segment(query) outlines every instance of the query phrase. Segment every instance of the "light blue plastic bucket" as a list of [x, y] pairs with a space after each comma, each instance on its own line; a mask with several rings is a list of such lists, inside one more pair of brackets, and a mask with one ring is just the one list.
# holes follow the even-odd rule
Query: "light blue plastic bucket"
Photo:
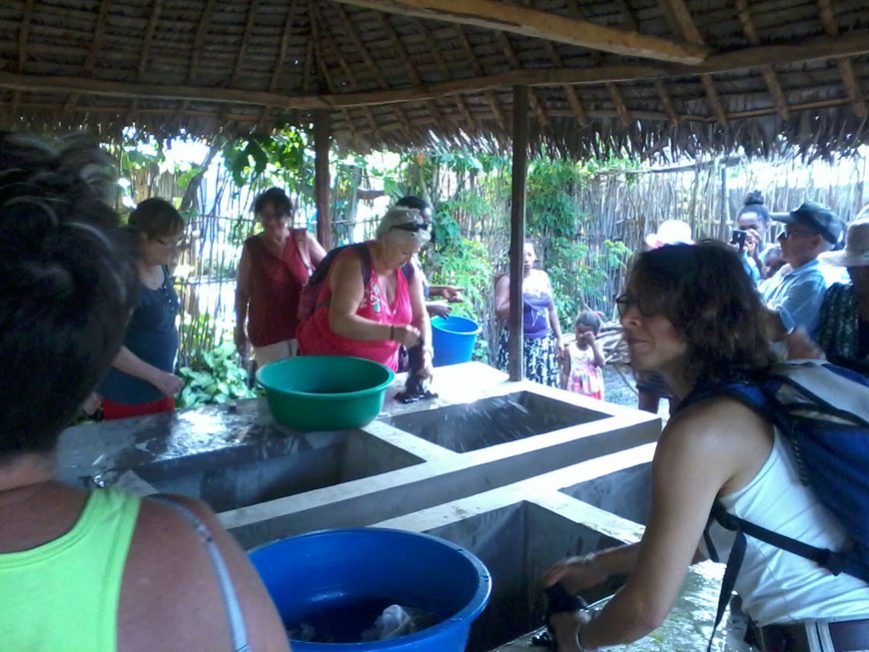
[[434, 351], [433, 365], [437, 367], [471, 361], [477, 336], [481, 331], [480, 325], [470, 319], [454, 316], [448, 317], [437, 317], [431, 320], [433, 345]]
[[[429, 535], [390, 529], [363, 528], [318, 531], [268, 544], [250, 552], [250, 558], [263, 580], [287, 628], [294, 629], [304, 622], [320, 632], [322, 627], [335, 637], [336, 643], [320, 643], [290, 640], [294, 652], [365, 652], [379, 650], [394, 652], [462, 652], [465, 648], [472, 622], [485, 608], [491, 593], [491, 577], [485, 566], [472, 554], [459, 546]], [[411, 634], [387, 640], [367, 642], [339, 642], [338, 638], [360, 641], [350, 633], [372, 624], [385, 606], [392, 604], [424, 610], [436, 616], [436, 624]]]

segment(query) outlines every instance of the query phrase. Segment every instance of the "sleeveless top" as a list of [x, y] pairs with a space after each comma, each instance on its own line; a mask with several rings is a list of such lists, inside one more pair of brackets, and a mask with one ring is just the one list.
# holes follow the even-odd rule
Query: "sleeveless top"
[[140, 499], [136, 496], [112, 489], [92, 491], [75, 525], [63, 535], [38, 547], [18, 552], [0, 554], [0, 645], [3, 649], [33, 652], [114, 652], [117, 648], [117, 613], [124, 569], [140, 506]]
[[250, 277], [250, 300], [248, 312], [248, 334], [253, 347], [260, 347], [295, 338], [298, 324], [297, 317], [299, 297], [302, 287], [308, 279], [312, 270], [308, 254], [300, 250], [299, 242], [307, 232], [303, 229], [293, 229], [287, 238], [282, 257], [278, 258], [268, 251], [261, 236], [252, 236], [245, 241], [244, 248], [251, 262]]
[[546, 337], [549, 331], [550, 326], [549, 321], [549, 307], [552, 302], [551, 296], [547, 291], [533, 292], [523, 291], [523, 319], [524, 337], [527, 339], [540, 339]]
[[[300, 355], [340, 355], [361, 357], [381, 363], [394, 371], [398, 371], [398, 342], [387, 340], [353, 340], [334, 333], [329, 322], [329, 302], [331, 292], [327, 278], [317, 303], [320, 307], [300, 325], [298, 332]], [[395, 297], [390, 305], [373, 269], [361, 303], [356, 311], [356, 315], [381, 324], [406, 325], [412, 322], [413, 316], [408, 280], [400, 268], [392, 272], [396, 281]], [[356, 255], [350, 248], [338, 256]], [[329, 273], [334, 269], [334, 263]]]
[[[813, 562], [747, 536], [747, 546], [744, 561], [734, 587], [742, 598], [744, 611], [761, 626], [808, 620], [826, 619], [841, 620], [869, 618], [869, 583], [843, 573], [837, 576]], [[772, 450], [764, 465], [747, 486], [719, 499], [727, 511], [761, 526], [812, 545], [837, 550], [843, 548], [847, 535], [834, 517], [799, 479], [798, 470], [788, 443], [776, 432]], [[708, 531], [721, 561], [726, 561], [735, 535], [713, 522]], [[701, 549], [707, 553], [705, 541], [701, 540]]]
[[573, 342], [568, 348], [568, 354], [570, 358], [570, 372], [567, 383], [567, 390], [603, 400], [604, 394], [604, 382], [602, 369], [596, 364], [593, 350], [591, 346], [581, 349]]
[[[176, 317], [179, 312], [179, 301], [168, 269], [164, 267], [164, 282], [156, 291], [141, 284], [139, 302], [127, 326], [124, 344], [132, 353], [144, 361], [166, 372], [173, 372], [179, 344], [179, 336], [176, 324]], [[98, 393], [111, 401], [131, 405], [139, 405], [163, 399], [165, 395], [150, 383], [112, 367], [98, 389]]]

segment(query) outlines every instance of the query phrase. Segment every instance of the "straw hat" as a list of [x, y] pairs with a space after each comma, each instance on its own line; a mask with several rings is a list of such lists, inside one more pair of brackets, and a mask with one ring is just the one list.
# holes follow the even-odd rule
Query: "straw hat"
[[653, 249], [668, 245], [683, 243], [688, 244], [693, 244], [691, 228], [688, 223], [678, 220], [666, 220], [659, 225], [657, 232], [648, 235], [645, 239], [646, 244]]
[[820, 254], [820, 258], [825, 262], [836, 266], [853, 267], [869, 266], [869, 217], [857, 220], [849, 225], [846, 236], [844, 250], [829, 252]]

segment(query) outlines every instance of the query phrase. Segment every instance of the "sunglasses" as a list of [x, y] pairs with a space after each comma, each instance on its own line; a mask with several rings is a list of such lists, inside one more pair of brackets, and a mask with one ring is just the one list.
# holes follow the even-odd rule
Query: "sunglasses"
[[394, 225], [388, 231], [397, 230], [395, 229], [415, 233], [422, 231], [429, 231], [431, 226], [428, 222], [412, 222], [409, 223]]

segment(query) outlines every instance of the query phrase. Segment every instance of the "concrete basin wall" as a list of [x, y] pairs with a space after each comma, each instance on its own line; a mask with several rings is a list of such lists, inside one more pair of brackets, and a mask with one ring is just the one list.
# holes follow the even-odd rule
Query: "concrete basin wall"
[[[592, 460], [534, 478], [417, 512], [376, 523], [376, 527], [387, 527], [428, 533], [460, 545], [477, 555], [486, 565], [493, 577], [493, 593], [488, 607], [472, 627], [467, 652], [483, 652], [496, 648], [542, 626], [544, 603], [537, 581], [551, 564], [567, 556], [579, 555], [638, 540], [643, 532], [641, 525], [574, 498], [560, 490], [577, 478], [595, 483], [598, 496], [617, 495], [635, 499], [649, 490], [640, 483], [632, 485], [637, 496], [630, 495], [623, 487], [621, 475], [624, 471], [649, 462], [653, 452], [653, 446], [642, 446], [597, 460]], [[613, 579], [583, 596], [592, 602], [611, 594], [619, 587], [620, 578]]]

